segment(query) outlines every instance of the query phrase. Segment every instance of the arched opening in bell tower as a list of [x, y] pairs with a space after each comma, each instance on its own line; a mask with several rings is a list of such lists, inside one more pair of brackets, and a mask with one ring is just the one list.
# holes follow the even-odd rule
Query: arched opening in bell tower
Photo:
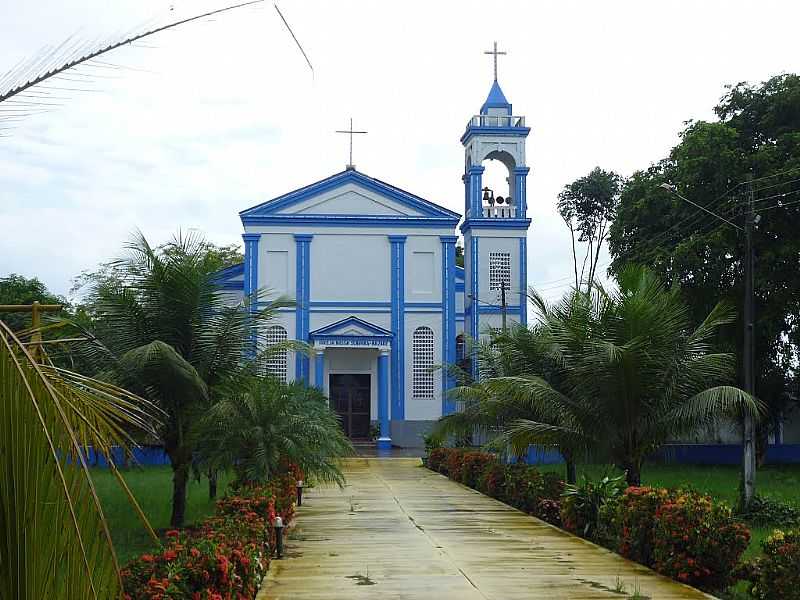
[[485, 158], [482, 163], [484, 170], [482, 177], [482, 200], [483, 216], [487, 218], [516, 218], [517, 206], [515, 188], [514, 169], [516, 165], [513, 156], [505, 151], [491, 151]]

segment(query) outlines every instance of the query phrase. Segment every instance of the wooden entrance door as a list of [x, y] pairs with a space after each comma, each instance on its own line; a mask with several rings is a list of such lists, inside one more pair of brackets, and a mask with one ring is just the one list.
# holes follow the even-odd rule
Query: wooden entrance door
[[371, 383], [369, 374], [330, 374], [329, 379], [329, 389], [331, 405], [341, 419], [344, 432], [352, 439], [365, 439], [369, 438], [370, 422], [370, 412], [371, 404], [370, 399]]

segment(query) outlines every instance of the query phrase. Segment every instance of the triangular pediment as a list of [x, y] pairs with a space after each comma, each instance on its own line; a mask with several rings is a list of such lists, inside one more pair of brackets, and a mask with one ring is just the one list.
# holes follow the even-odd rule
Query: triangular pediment
[[268, 201], [241, 212], [240, 216], [245, 224], [266, 218], [305, 219], [316, 217], [328, 217], [339, 220], [369, 218], [406, 220], [411, 219], [428, 219], [446, 222], [459, 220], [460, 215], [401, 189], [353, 170], [347, 170], [323, 180]]
[[319, 337], [345, 336], [350, 337], [392, 337], [392, 332], [383, 328], [353, 316], [351, 316], [342, 320], [310, 332], [309, 335], [312, 339]]

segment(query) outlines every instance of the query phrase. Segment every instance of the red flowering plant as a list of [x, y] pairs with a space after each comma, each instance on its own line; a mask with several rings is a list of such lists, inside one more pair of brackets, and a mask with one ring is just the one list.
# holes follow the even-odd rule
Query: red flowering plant
[[269, 548], [265, 534], [267, 530], [265, 521], [253, 512], [236, 517], [212, 517], [204, 521], [200, 529], [189, 533], [173, 531], [167, 533], [167, 540], [161, 552], [142, 555], [127, 565], [122, 572], [126, 600], [162, 600], [184, 598], [207, 600], [222, 598], [253, 599], [269, 564]]
[[470, 451], [463, 454], [463, 462], [461, 476], [461, 482], [465, 485], [472, 488], [477, 488], [484, 472], [488, 466], [497, 462], [496, 456], [488, 453], [476, 451]]
[[654, 562], [653, 553], [653, 545], [656, 510], [674, 494], [668, 490], [649, 487], [628, 487], [623, 493], [616, 504], [616, 510], [607, 523], [608, 529], [615, 532], [618, 543], [617, 551], [625, 557], [648, 566], [653, 566]]
[[752, 565], [749, 590], [752, 596], [759, 600], [800, 600], [800, 530], [792, 530], [788, 531], [774, 530], [771, 535], [761, 542], [763, 555]]
[[288, 469], [286, 473], [263, 485], [241, 485], [231, 489], [226, 497], [217, 502], [215, 515], [206, 519], [195, 529], [167, 532], [163, 548], [157, 553], [144, 554], [127, 565], [122, 573], [126, 600], [160, 600], [190, 598], [194, 600], [250, 600], [254, 598], [269, 563], [270, 551], [274, 544], [274, 522], [277, 515], [281, 515], [286, 525], [290, 522], [294, 512], [298, 471]]
[[465, 451], [458, 449], [450, 449], [446, 461], [446, 474], [452, 479], [458, 481], [462, 481], [462, 474], [464, 463], [464, 459]]
[[750, 531], [742, 524], [734, 521], [731, 510], [725, 503], [714, 503], [710, 497], [693, 491], [679, 490], [656, 510], [653, 545], [655, 570], [685, 583], [710, 591], [723, 590], [731, 583], [731, 576], [750, 541]]
[[428, 468], [434, 471], [443, 472], [443, 468], [450, 453], [451, 449], [442, 447], [431, 449], [428, 455], [427, 464]]
[[506, 478], [506, 466], [496, 461], [495, 462], [487, 464], [480, 477], [478, 484], [478, 489], [483, 493], [498, 500], [505, 501], [505, 497], [504, 493]]
[[555, 473], [542, 473], [534, 467], [522, 464], [507, 466], [503, 496], [506, 502], [517, 508], [535, 516], [539, 516], [538, 512], [541, 500], [545, 499], [560, 503], [560, 497], [564, 488], [564, 481]]

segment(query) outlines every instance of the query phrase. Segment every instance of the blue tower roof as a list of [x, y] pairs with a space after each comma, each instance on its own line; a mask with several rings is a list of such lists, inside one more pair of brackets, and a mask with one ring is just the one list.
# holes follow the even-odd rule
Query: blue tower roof
[[507, 100], [496, 79], [494, 81], [486, 100], [481, 108], [481, 114], [486, 114], [486, 110], [489, 108], [506, 108], [509, 115], [511, 112], [511, 105]]

